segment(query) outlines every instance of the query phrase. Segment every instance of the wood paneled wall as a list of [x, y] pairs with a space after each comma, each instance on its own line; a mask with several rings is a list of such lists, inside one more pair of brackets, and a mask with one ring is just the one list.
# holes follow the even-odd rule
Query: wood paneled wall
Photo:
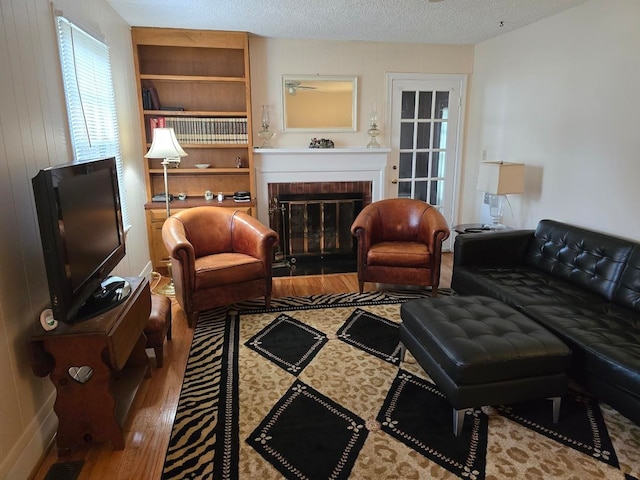
[[[51, 439], [58, 422], [52, 410], [55, 394], [48, 378], [38, 378], [32, 373], [25, 344], [48, 301], [48, 291], [31, 185], [31, 179], [40, 169], [71, 161], [73, 157], [69, 137], [53, 15], [49, 0], [0, 0], [0, 232], [0, 384], [0, 479], [27, 479]], [[133, 225], [127, 240], [127, 255], [115, 273], [122, 275], [139, 275], [148, 269], [149, 256], [144, 223], [142, 176], [142, 158], [129, 26], [114, 12], [105, 0], [56, 0], [56, 4], [69, 18], [94, 32], [100, 32], [110, 47], [126, 181], [126, 195]]]

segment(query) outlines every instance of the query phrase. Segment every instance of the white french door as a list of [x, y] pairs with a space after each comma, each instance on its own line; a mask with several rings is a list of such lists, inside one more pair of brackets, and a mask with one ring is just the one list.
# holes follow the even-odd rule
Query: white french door
[[[455, 217], [455, 203], [458, 188], [457, 173], [460, 162], [462, 131], [462, 111], [466, 81], [466, 75], [387, 74], [387, 83], [389, 91], [391, 150], [388, 167], [387, 197], [413, 198], [422, 200], [439, 209], [451, 228]], [[451, 250], [451, 238], [442, 245], [444, 250]]]

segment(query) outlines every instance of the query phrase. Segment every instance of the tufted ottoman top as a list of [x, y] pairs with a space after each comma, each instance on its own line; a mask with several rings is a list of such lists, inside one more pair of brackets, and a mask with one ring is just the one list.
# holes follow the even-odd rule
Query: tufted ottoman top
[[570, 365], [571, 351], [565, 344], [542, 326], [507, 305], [489, 297], [477, 296], [452, 296], [411, 300], [401, 306], [402, 323], [416, 339], [421, 342], [444, 371], [458, 384], [480, 384], [522, 378], [533, 377], [565, 372]]

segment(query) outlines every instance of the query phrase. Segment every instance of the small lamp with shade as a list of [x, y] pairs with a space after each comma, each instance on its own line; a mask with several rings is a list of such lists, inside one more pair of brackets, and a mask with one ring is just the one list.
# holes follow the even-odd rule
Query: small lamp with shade
[[486, 202], [489, 206], [489, 212], [493, 222], [485, 227], [494, 230], [498, 230], [506, 228], [501, 222], [506, 194], [520, 194], [524, 193], [524, 169], [525, 165], [520, 163], [509, 163], [500, 161], [498, 162], [481, 162], [478, 176], [477, 189], [486, 193]]

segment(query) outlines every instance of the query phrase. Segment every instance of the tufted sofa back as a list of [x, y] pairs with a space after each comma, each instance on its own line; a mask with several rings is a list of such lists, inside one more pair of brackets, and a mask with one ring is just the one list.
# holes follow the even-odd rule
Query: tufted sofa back
[[640, 312], [640, 245], [636, 245], [633, 250], [622, 274], [620, 283], [615, 293], [614, 300], [617, 303], [633, 309]]
[[[627, 240], [580, 228], [552, 220], [542, 220], [538, 225], [525, 259], [526, 264], [599, 294], [611, 301], [616, 297], [616, 302], [638, 309], [640, 305], [640, 251], [635, 256], [635, 268], [624, 270], [634, 248], [638, 248], [637, 244]], [[618, 288], [622, 281], [623, 272], [627, 273], [626, 285], [627, 291], [622, 293]]]

